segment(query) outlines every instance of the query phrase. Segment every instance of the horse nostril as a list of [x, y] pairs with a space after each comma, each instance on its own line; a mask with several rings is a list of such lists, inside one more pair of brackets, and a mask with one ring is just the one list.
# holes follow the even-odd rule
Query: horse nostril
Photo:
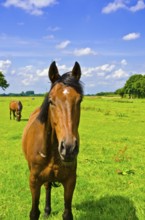
[[74, 160], [74, 159], [78, 153], [79, 151], [79, 146], [77, 141], [76, 139], [73, 143], [71, 142], [62, 141], [59, 148], [59, 152], [62, 159], [63, 160], [67, 161], [71, 161]]
[[62, 156], [65, 156], [66, 154], [66, 150], [64, 142], [62, 140], [60, 147], [60, 152]]

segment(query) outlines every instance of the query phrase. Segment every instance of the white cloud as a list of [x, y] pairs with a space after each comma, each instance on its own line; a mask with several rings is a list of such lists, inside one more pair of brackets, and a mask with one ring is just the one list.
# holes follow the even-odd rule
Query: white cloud
[[34, 85], [37, 80], [38, 82], [38, 77], [34, 77], [33, 74], [30, 74], [25, 77], [27, 78], [25, 78], [21, 81], [23, 85], [27, 86], [32, 85]]
[[[43, 82], [41, 83], [47, 82], [47, 84], [49, 80], [48, 77], [48, 71], [49, 67], [48, 67], [41, 69], [36, 69], [36, 67], [32, 65], [29, 65], [22, 67], [16, 70], [14, 70], [10, 73], [12, 74], [16, 74], [17, 76], [17, 80], [19, 77], [19, 81], [21, 81], [22, 85], [27, 87], [28, 89], [28, 86], [35, 86], [37, 91], [37, 86], [38, 88], [41, 81]], [[67, 72], [71, 69], [66, 66], [67, 65], [59, 65], [57, 64], [58, 69], [61, 75], [61, 70], [62, 72], [62, 73]]]
[[123, 0], [115, 0], [114, 2], [110, 3], [105, 7], [102, 9], [102, 13], [109, 14], [109, 13], [117, 11], [118, 9], [127, 8]]
[[42, 70], [37, 70], [36, 72], [37, 76], [43, 77], [44, 76], [48, 76], [48, 68], [46, 68]]
[[95, 71], [95, 68], [92, 67], [92, 68], [83, 67], [82, 70], [82, 72], [83, 76], [87, 77], [91, 77], [92, 76], [94, 71]]
[[127, 4], [132, 3], [130, 0], [114, 0], [114, 1], [110, 3], [102, 9], [102, 13], [108, 14], [114, 12], [115, 12], [120, 9], [125, 9], [129, 11], [134, 12], [145, 9], [145, 5], [144, 0], [137, 0], [137, 2], [134, 6], [130, 6]]
[[5, 71], [11, 66], [12, 62], [9, 60], [0, 60], [0, 71]]
[[[96, 89], [101, 91], [110, 89], [119, 88], [121, 83], [123, 84], [128, 77], [128, 73], [129, 72], [124, 69], [123, 69], [127, 63], [125, 59], [123, 59], [119, 62], [105, 63], [101, 65], [88, 67], [86, 66], [81, 66], [82, 72], [82, 80], [86, 85], [86, 89], [93, 88], [91, 89], [94, 93]], [[14, 69], [10, 71], [10, 75], [9, 82], [11, 86], [11, 90], [15, 91], [15, 84], [18, 83], [19, 85], [19, 92], [24, 91], [29, 89], [33, 89], [36, 93], [40, 91], [42, 92], [47, 91], [50, 86], [49, 80], [48, 77], [48, 71], [49, 67], [47, 65], [43, 68], [39, 68], [33, 65], [28, 65], [20, 68]], [[60, 75], [71, 70], [72, 70], [73, 66], [68, 66], [64, 64], [61, 64], [57, 63], [57, 66], [60, 73]], [[12, 75], [15, 75], [15, 80], [16, 78], [17, 82], [13, 80], [14, 76]], [[18, 93], [18, 89], [17, 87], [17, 91]], [[5, 62], [8, 63], [10, 62]], [[94, 91], [93, 89], [94, 86]]]
[[54, 39], [54, 35], [46, 35], [48, 36], [44, 36], [43, 39], [46, 40], [50, 40]]
[[69, 40], [67, 40], [60, 43], [61, 44], [56, 45], [56, 48], [60, 49], [64, 49], [65, 48], [71, 43]]
[[113, 74], [112, 77], [115, 78], [122, 78], [130, 76], [125, 72], [125, 71], [120, 68], [121, 69], [116, 70]]
[[56, 4], [57, 1], [55, 0], [36, 0], [38, 1], [34, 0], [26, 0], [24, 1], [28, 2], [33, 5], [39, 8], [41, 8], [49, 6], [53, 4]]
[[75, 56], [79, 56], [92, 55], [97, 55], [97, 53], [90, 48], [88, 46], [87, 48], [75, 49], [73, 53]]
[[115, 66], [114, 64], [105, 64], [96, 68], [97, 71], [109, 72], [114, 71], [112, 70], [116, 67]]
[[36, 70], [34, 66], [32, 65], [28, 65], [23, 67], [22, 67], [12, 71], [11, 73], [12, 75], [15, 74], [17, 75], [17, 79], [19, 79], [19, 81], [23, 84], [21, 85], [27, 86], [32, 85], [39, 79], [36, 73]]
[[124, 66], [128, 65], [127, 64], [127, 62], [124, 58], [122, 61], [121, 59], [121, 64]]
[[95, 83], [91, 83], [86, 86], [90, 87], [95, 87], [96, 86]]
[[12, 75], [16, 74], [16, 70], [12, 70], [11, 73]]
[[94, 75], [95, 74], [97, 76], [101, 77], [105, 76], [106, 73], [110, 73], [111, 72], [115, 69], [115, 65], [113, 64], [103, 64], [103, 65], [95, 67], [83, 68], [82, 69], [83, 76], [88, 77], [90, 77]]
[[130, 7], [130, 11], [134, 12], [145, 9], [145, 5], [144, 0], [138, 0], [137, 4], [134, 6]]
[[28, 75], [30, 76], [22, 80], [22, 84], [24, 84], [26, 86], [30, 85], [30, 83], [33, 78], [33, 76], [32, 75]]
[[33, 73], [34, 71], [34, 69], [32, 65], [27, 65], [27, 66], [19, 68], [18, 73], [18, 75], [20, 75], [24, 76], [28, 74], [28, 75]]
[[46, 7], [50, 7], [48, 6], [53, 5], [57, 3], [57, 1], [55, 0], [36, 0], [38, 1], [34, 0], [6, 0], [3, 4], [3, 6], [8, 7], [12, 6], [20, 8], [33, 15], [41, 15], [43, 14], [43, 10], [42, 9]]
[[51, 27], [51, 26], [47, 28], [48, 31], [55, 32], [60, 30], [62, 28], [55, 26], [56, 27]]
[[120, 68], [121, 69], [116, 70], [111, 74], [106, 76], [105, 79], [114, 79], [112, 78], [116, 79], [120, 79], [118, 80], [126, 78], [130, 75], [124, 71], [124, 70]]
[[72, 70], [72, 67], [70, 67], [70, 68], [65, 65], [61, 65], [57, 64], [59, 72], [63, 74], [64, 73]]
[[134, 40], [140, 38], [140, 33], [137, 33], [133, 32], [135, 33], [130, 33], [124, 36], [123, 37], [122, 39], [127, 41], [132, 40]]
[[[58, 65], [60, 64], [56, 63], [58, 70], [60, 74], [60, 75], [66, 72], [68, 72], [72, 70], [72, 67], [67, 67], [67, 66], [63, 64], [64, 65]], [[48, 79], [48, 73], [49, 67], [46, 67], [46, 68], [39, 70], [41, 69], [36, 70], [36, 75], [39, 77], [47, 77]]]

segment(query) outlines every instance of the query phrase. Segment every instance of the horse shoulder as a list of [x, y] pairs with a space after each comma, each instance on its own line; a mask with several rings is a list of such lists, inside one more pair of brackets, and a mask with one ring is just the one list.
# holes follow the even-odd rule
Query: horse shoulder
[[43, 135], [44, 137], [44, 132], [45, 128], [43, 124], [41, 124], [37, 118], [37, 117], [39, 113], [40, 109], [38, 108], [31, 114], [27, 124], [25, 128], [24, 129], [22, 137], [22, 145], [25, 156], [27, 160], [29, 160], [28, 158], [33, 156], [35, 158], [37, 155], [39, 151], [39, 149], [43, 148], [44, 144], [44, 140]]

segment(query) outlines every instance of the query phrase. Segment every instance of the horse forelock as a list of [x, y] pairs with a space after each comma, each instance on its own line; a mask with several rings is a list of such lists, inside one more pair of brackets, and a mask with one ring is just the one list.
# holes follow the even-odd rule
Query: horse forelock
[[84, 93], [83, 88], [83, 84], [82, 82], [77, 80], [76, 78], [71, 75], [71, 72], [66, 72], [68, 73], [65, 73], [60, 77], [58, 79], [55, 83], [52, 84], [51, 89], [58, 83], [62, 83], [67, 86], [69, 86], [73, 88], [74, 88], [82, 97]]

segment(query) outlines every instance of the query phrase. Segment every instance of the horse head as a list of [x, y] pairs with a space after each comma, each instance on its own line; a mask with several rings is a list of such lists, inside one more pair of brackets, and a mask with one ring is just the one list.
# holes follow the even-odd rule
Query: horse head
[[16, 111], [16, 120], [19, 121], [21, 120], [21, 115], [22, 107], [22, 103], [19, 101], [18, 100]]
[[82, 99], [83, 95], [83, 91], [81, 83], [80, 84], [81, 70], [80, 65], [76, 62], [71, 72], [66, 73], [60, 76], [58, 69], [54, 61], [50, 66], [48, 74], [50, 80], [52, 84], [49, 94], [48, 100], [49, 104], [49, 115], [51, 127], [53, 132], [55, 132], [58, 142], [58, 150], [61, 160], [65, 162], [70, 162], [74, 161], [78, 154], [79, 150], [79, 136], [78, 129], [80, 117], [80, 106]]

